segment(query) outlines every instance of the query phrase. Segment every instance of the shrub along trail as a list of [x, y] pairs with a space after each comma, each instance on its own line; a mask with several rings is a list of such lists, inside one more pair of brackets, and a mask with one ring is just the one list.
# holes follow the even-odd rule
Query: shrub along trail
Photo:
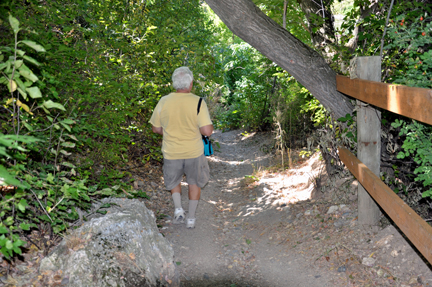
[[[264, 186], [248, 187], [248, 181], [253, 182], [252, 174], [261, 166], [268, 164], [269, 160], [259, 149], [271, 143], [271, 135], [265, 134], [244, 137], [237, 131], [222, 133], [218, 131], [211, 137], [220, 143], [220, 151], [210, 158], [211, 178], [208, 184], [203, 190], [197, 213], [196, 229], [185, 229], [185, 225], [171, 225], [169, 219], [162, 231], [172, 243], [176, 254], [175, 261], [178, 266], [179, 274], [183, 286], [329, 286], [326, 274], [304, 260], [302, 256], [290, 250], [291, 246], [274, 241], [270, 231], [287, 220], [290, 213], [288, 208], [282, 209], [278, 205], [274, 205], [276, 198]], [[184, 209], [188, 208], [187, 187], [182, 186], [182, 202]]]

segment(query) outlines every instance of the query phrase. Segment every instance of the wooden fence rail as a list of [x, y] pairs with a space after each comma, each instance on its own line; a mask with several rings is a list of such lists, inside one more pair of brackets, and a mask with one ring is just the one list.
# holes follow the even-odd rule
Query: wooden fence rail
[[413, 210], [401, 199], [383, 182], [368, 168], [349, 151], [344, 148], [339, 148], [339, 156], [341, 160], [356, 178], [359, 182], [369, 193], [373, 198], [404, 233], [423, 255], [428, 261], [432, 263], [432, 227], [429, 225]]
[[338, 75], [336, 76], [337, 88], [338, 91], [362, 101], [392, 112], [401, 115], [432, 125], [432, 90], [428, 89], [403, 86], [370, 81], [359, 79], [351, 79], [348, 77]]
[[[432, 263], [432, 227], [427, 223], [413, 210], [404, 202], [364, 164], [345, 148], [339, 148], [339, 155], [341, 160], [367, 191], [430, 263]], [[416, 120], [432, 125], [432, 90], [420, 88], [415, 88], [388, 84], [359, 79], [352, 79], [338, 75], [336, 78], [337, 86], [337, 90], [345, 94], [367, 103]]]

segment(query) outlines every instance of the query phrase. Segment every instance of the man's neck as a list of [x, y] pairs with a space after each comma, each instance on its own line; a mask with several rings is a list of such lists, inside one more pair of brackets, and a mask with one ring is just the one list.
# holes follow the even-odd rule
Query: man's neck
[[175, 93], [190, 93], [191, 90], [189, 89], [180, 89], [175, 91], [177, 92]]

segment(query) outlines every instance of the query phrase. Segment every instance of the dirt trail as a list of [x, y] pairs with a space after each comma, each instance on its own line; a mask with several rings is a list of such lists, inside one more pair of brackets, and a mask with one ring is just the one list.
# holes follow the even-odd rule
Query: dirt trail
[[[264, 187], [252, 189], [242, 188], [242, 180], [256, 169], [267, 164], [269, 160], [259, 149], [270, 142], [268, 136], [243, 137], [237, 130], [225, 133], [217, 132], [211, 137], [220, 143], [220, 151], [210, 158], [211, 178], [207, 186], [203, 189], [201, 200], [198, 207], [196, 229], [187, 230], [184, 225], [168, 225], [164, 231], [166, 238], [173, 244], [182, 286], [330, 286], [326, 273], [307, 263], [301, 255], [291, 251], [287, 245], [273, 239], [269, 232], [283, 222], [289, 221], [292, 216], [289, 208], [281, 209], [276, 197]], [[186, 186], [182, 186], [182, 205], [187, 210], [188, 203]]]

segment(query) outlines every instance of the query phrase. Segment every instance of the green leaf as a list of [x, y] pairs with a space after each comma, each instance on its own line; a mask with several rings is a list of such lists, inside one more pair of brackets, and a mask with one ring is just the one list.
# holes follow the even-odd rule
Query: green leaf
[[33, 131], [34, 130], [33, 127], [32, 127], [26, 122], [22, 122], [25, 127], [30, 131]]
[[38, 61], [33, 58], [28, 56], [26, 56], [22, 57], [27, 61], [37, 66], [40, 66], [40, 63]]
[[52, 173], [48, 173], [47, 178], [46, 177], [47, 182], [52, 183], [54, 183], [54, 177]]
[[64, 150], [60, 150], [60, 154], [61, 153], [67, 156], [69, 156], [73, 153], [70, 153]]
[[40, 219], [46, 222], [51, 222], [51, 221], [47, 215], [45, 214], [38, 216]]
[[69, 131], [67, 132], [71, 132], [71, 130], [70, 126], [62, 122], [60, 122], [61, 125], [67, 130]]
[[38, 77], [35, 75], [33, 73], [24, 63], [19, 69], [18, 72], [24, 77], [33, 82], [34, 82], [38, 81]]
[[64, 142], [60, 144], [62, 145], [61, 146], [67, 147], [69, 148], [73, 148], [75, 147], [75, 143], [69, 142]]
[[70, 119], [64, 119], [66, 120], [62, 120], [61, 122], [67, 124], [75, 124], [76, 122]]
[[28, 40], [23, 40], [18, 43], [23, 43], [32, 48], [38, 52], [46, 52], [46, 51], [43, 46], [40, 45], [35, 42]]
[[31, 98], [35, 99], [38, 98], [42, 98], [42, 95], [40, 89], [37, 87], [28, 87], [30, 88], [26, 88], [26, 90], [29, 94]]
[[251, 244], [251, 240], [247, 239], [246, 238], [246, 242], [248, 245]]
[[0, 226], [0, 234], [5, 234], [9, 233], [9, 229], [8, 228], [4, 226]]
[[13, 175], [11, 175], [1, 164], [0, 167], [0, 182], [3, 182], [7, 184], [19, 187], [25, 189], [27, 188], [27, 186], [24, 181], [22, 184], [19, 180], [15, 179]]
[[7, 240], [5, 246], [7, 249], [11, 250], [13, 248], [13, 244], [11, 240]]
[[78, 139], [73, 135], [69, 135], [68, 133], [67, 137], [68, 136], [72, 139], [76, 141], [78, 141]]
[[30, 224], [21, 223], [19, 226], [22, 230], [26, 230], [26, 231], [30, 230]]
[[14, 63], [15, 68], [18, 69], [23, 65], [23, 61], [21, 60], [16, 60]]
[[68, 162], [62, 162], [61, 165], [66, 166], [72, 168], [76, 168], [76, 166]]
[[30, 206], [28, 205], [26, 200], [25, 199], [21, 199], [17, 206], [18, 208], [21, 212], [25, 212], [26, 207]]
[[19, 30], [19, 22], [16, 18], [11, 15], [9, 15], [9, 22], [15, 34], [19, 32], [20, 28]]
[[13, 250], [16, 254], [17, 254], [21, 255], [22, 253], [21, 249], [19, 247], [15, 247], [14, 245]]
[[52, 100], [48, 100], [43, 103], [43, 106], [48, 109], [54, 108], [59, 109], [65, 111], [66, 111], [63, 105], [62, 105], [58, 103], [53, 102]]

